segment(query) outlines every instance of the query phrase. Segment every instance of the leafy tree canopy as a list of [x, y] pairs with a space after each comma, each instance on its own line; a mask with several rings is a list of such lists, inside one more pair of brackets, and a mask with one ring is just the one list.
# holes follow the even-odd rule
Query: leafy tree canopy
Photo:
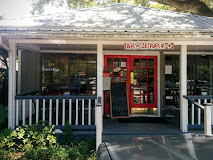
[[31, 1], [32, 9], [32, 14], [40, 14], [44, 12], [46, 6], [50, 5], [58, 7], [65, 7], [69, 9], [73, 9], [86, 8], [103, 5], [119, 3], [123, 2], [134, 5], [139, 5], [147, 7], [156, 8], [156, 9], [171, 10], [181, 12], [190, 13], [205, 16], [209, 16], [213, 17], [213, 0], [151, 0], [153, 1], [147, 0], [28, 0]]

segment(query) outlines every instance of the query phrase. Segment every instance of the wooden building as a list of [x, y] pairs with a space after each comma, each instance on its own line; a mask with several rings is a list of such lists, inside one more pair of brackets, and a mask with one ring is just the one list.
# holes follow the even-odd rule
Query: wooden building
[[[7, 50], [9, 54], [9, 82], [8, 127], [14, 128], [20, 125], [31, 124], [41, 120], [48, 120], [50, 125], [54, 124], [60, 128], [64, 126], [67, 120], [77, 129], [84, 128], [89, 129], [96, 128], [97, 144], [101, 142], [103, 126], [103, 115], [111, 117], [110, 102], [110, 87], [111, 81], [126, 81], [129, 117], [158, 117], [169, 116], [162, 111], [171, 108], [180, 112], [180, 129], [187, 133], [188, 127], [196, 124], [195, 119], [201, 125], [201, 118], [202, 108], [196, 107], [210, 101], [213, 89], [213, 18], [188, 14], [159, 10], [124, 4], [110, 5], [78, 10], [71, 10], [65, 13], [29, 17], [18, 19], [0, 21], [0, 46]], [[183, 95], [193, 95], [193, 99], [198, 99], [198, 105], [188, 105], [188, 101]], [[18, 62], [18, 74], [16, 74], [17, 64]]]

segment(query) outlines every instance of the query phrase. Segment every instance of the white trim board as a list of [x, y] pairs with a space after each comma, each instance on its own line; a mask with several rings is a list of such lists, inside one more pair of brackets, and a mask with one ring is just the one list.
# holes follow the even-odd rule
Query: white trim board
[[[73, 40], [58, 39], [60, 40], [54, 39], [17, 39], [9, 39], [9, 42], [14, 43], [27, 44], [25, 43], [36, 44], [95, 44], [112, 45], [124, 45], [124, 43], [131, 43], [136, 42], [138, 41], [128, 40], [114, 40], [116, 41], [110, 40], [90, 40], [92, 39], [84, 40], [75, 40], [77, 39]], [[174, 45], [209, 45], [213, 45], [213, 43], [212, 39], [204, 40], [200, 41], [190, 40], [187, 41], [187, 40], [180, 41], [171, 39], [172, 40], [168, 40], [158, 39], [160, 40], [150, 41], [140, 41], [142, 44], [142, 42], [156, 43], [156, 42], [163, 43], [174, 43]]]
[[[213, 55], [213, 52], [204, 51], [194, 52], [191, 51], [187, 52], [187, 55], [205, 55], [203, 54], [208, 55]], [[178, 51], [167, 51], [169, 52], [165, 51], [164, 50], [163, 54], [169, 54], [167, 55], [171, 54], [178, 55], [181, 53]]]

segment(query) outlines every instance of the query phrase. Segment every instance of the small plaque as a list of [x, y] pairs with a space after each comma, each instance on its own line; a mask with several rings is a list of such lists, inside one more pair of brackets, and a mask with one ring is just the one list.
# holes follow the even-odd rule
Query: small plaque
[[110, 79], [110, 73], [108, 72], [103, 72], [103, 90], [105, 91], [106, 90], [110, 90], [110, 82], [111, 84]]
[[126, 62], [121, 62], [121, 67], [126, 67]]
[[172, 74], [172, 65], [165, 65], [165, 74]]

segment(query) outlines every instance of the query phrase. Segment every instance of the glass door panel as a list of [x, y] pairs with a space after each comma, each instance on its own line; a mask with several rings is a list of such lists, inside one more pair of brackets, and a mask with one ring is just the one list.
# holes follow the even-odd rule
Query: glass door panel
[[131, 110], [132, 114], [157, 114], [157, 59], [156, 57], [142, 56], [144, 57], [138, 56], [132, 56], [131, 59], [132, 63], [131, 68], [131, 70], [134, 74], [134, 82], [131, 86], [131, 95], [132, 99], [134, 99], [131, 104]]
[[105, 71], [110, 72], [112, 82], [113, 81], [127, 81], [127, 58], [121, 58], [121, 56], [113, 56], [112, 58], [110, 57], [111, 58], [106, 58], [106, 60], [105, 64], [108, 64], [106, 65], [105, 66]]

